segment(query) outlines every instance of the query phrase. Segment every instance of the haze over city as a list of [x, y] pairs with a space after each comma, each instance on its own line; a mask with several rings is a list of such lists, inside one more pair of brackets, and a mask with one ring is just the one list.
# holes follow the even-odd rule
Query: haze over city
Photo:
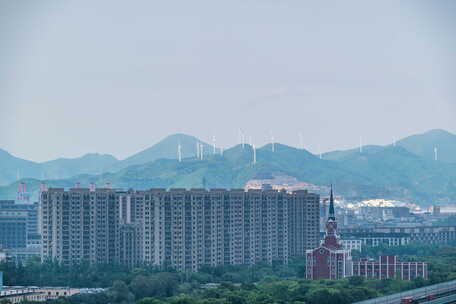
[[136, 1], [131, 5], [108, 1], [85, 2], [73, 1], [0, 1], [0, 35], [3, 40], [0, 60], [0, 147], [19, 157], [41, 162], [60, 157], [76, 157], [89, 152], [108, 153], [124, 158], [152, 145], [171, 133], [187, 133], [209, 142], [214, 134], [218, 145], [228, 147], [237, 143], [239, 127], [259, 146], [268, 142], [272, 133], [277, 142], [295, 146], [299, 144], [298, 132], [302, 132], [305, 148], [315, 153], [357, 146], [361, 135], [365, 144], [386, 144], [397, 138], [438, 128], [456, 133], [456, 56], [456, 21], [454, 1], [348, 1], [327, 3], [300, 1], [238, 1], [216, 2], [211, 1], [167, 2]]

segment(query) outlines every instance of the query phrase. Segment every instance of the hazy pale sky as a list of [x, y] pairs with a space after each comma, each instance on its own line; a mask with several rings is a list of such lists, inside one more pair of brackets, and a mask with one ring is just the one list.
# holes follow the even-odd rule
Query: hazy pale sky
[[89, 152], [109, 153], [119, 158], [124, 158], [150, 146], [169, 134], [180, 132], [193, 135], [207, 141], [215, 134], [218, 145], [227, 147], [237, 143], [239, 127], [258, 145], [266, 143], [272, 133], [276, 141], [295, 146], [299, 144], [298, 132], [303, 133], [304, 147], [313, 152], [355, 147], [361, 135], [365, 143], [385, 144], [396, 138], [437, 128], [456, 133], [456, 1], [402, 1], [392, 0], [364, 1], [287, 1], [257, 0], [201, 1], [16, 1], [0, 0], [0, 147], [20, 157], [36, 161], [42, 161], [60, 157], [76, 157]]

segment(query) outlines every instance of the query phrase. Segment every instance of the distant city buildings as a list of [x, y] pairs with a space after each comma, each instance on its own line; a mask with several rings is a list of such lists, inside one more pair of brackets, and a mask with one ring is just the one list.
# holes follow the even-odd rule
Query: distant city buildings
[[27, 201], [23, 201], [16, 202], [12, 200], [0, 200], [0, 248], [25, 248], [29, 245], [35, 244], [39, 246], [40, 238], [38, 231], [38, 217], [39, 207], [38, 203], [31, 203]]
[[54, 260], [64, 264], [74, 264], [85, 260], [94, 263], [119, 263], [131, 266], [142, 264], [162, 266], [170, 266], [178, 270], [198, 270], [201, 265], [251, 264], [263, 261], [270, 263], [278, 261], [286, 264], [291, 256], [303, 256], [307, 249], [318, 247], [319, 239], [319, 196], [302, 190], [290, 193], [274, 190], [236, 190], [214, 189], [209, 190], [199, 189], [186, 190], [182, 189], [153, 189], [146, 191], [120, 191], [108, 188], [97, 188], [93, 185], [89, 188], [73, 188], [67, 191], [54, 188], [43, 191], [41, 195], [42, 209], [42, 260]]
[[26, 189], [25, 183], [20, 183], [16, 201], [12, 200], [0, 200], [0, 260], [11, 260], [19, 263], [23, 262], [32, 257], [39, 257], [41, 249], [41, 236], [39, 232], [39, 202], [30, 202], [30, 196]]
[[319, 247], [312, 249], [308, 249], [306, 252], [306, 278], [315, 280], [318, 279], [339, 279], [351, 276], [352, 272], [352, 264], [351, 249], [345, 249], [341, 242], [340, 238], [337, 232], [337, 222], [335, 216], [333, 192], [331, 188], [327, 223], [326, 224], [326, 234], [322, 243]]
[[[400, 245], [404, 245], [409, 241], [408, 234], [399, 230], [393, 232], [397, 235], [388, 235], [385, 230], [381, 232], [370, 232], [370, 235], [364, 234], [353, 234], [345, 233], [345, 237], [342, 240], [337, 233], [337, 224], [335, 216], [333, 192], [331, 188], [328, 212], [328, 217], [326, 227], [326, 233], [323, 242], [319, 247], [306, 251], [306, 278], [315, 280], [322, 279], [339, 279], [352, 276], [358, 276], [373, 279], [379, 279], [396, 278], [404, 280], [412, 280], [419, 277], [424, 279], [428, 279], [428, 271], [427, 264], [423, 262], [401, 262], [397, 256], [380, 256], [378, 261], [367, 259], [362, 259], [358, 261], [352, 261], [351, 250], [357, 250], [361, 251], [363, 245], [377, 246], [381, 244], [391, 246]], [[429, 232], [428, 230], [420, 230]]]
[[364, 206], [359, 208], [359, 214], [363, 217], [370, 220], [376, 220], [376, 221], [380, 220], [385, 221], [397, 218], [404, 218], [410, 216], [410, 209], [407, 207], [380, 207]]
[[[413, 243], [432, 244], [448, 244], [456, 242], [456, 226], [432, 226], [423, 224], [436, 222], [448, 216], [437, 206], [432, 206], [432, 212], [411, 213], [408, 206], [395, 206], [378, 199], [351, 209], [341, 196], [335, 200], [331, 189], [331, 197], [320, 200], [319, 195], [300, 190], [290, 192], [274, 190], [270, 184], [263, 184], [261, 189], [238, 190], [214, 189], [209, 190], [201, 189], [153, 189], [146, 191], [124, 191], [107, 188], [82, 188], [78, 185], [70, 190], [58, 189], [42, 189], [40, 202], [31, 203], [24, 184], [20, 184], [16, 201], [0, 201], [0, 260], [9, 260], [21, 263], [33, 257], [41, 256], [42, 260], [54, 260], [64, 264], [72, 264], [87, 260], [91, 263], [118, 263], [132, 267], [143, 264], [170, 267], [180, 270], [196, 271], [203, 265], [252, 264], [264, 261], [270, 263], [274, 261], [286, 263], [290, 257], [308, 255], [308, 278], [338, 278], [348, 276], [353, 272], [350, 251], [362, 251], [364, 246], [399, 246]], [[322, 272], [316, 264], [327, 258], [328, 268]], [[323, 222], [325, 232], [320, 246], [320, 233]]]

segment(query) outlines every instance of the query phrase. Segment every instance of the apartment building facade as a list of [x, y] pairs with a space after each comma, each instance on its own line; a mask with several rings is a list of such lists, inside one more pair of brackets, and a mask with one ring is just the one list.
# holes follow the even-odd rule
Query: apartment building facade
[[119, 263], [133, 267], [140, 264], [163, 266], [170, 266], [179, 270], [197, 271], [201, 265], [252, 264], [264, 261], [271, 263], [276, 260], [287, 264], [289, 256], [303, 256], [306, 249], [317, 247], [319, 240], [319, 196], [305, 191], [295, 191], [291, 193], [273, 190], [213, 189], [209, 190], [201, 189], [153, 189], [145, 191], [122, 191], [91, 186], [90, 188], [73, 188], [69, 190], [50, 188], [42, 192], [42, 225], [43, 243], [42, 256], [43, 260], [52, 259], [66, 264], [77, 263], [85, 260], [94, 263]]

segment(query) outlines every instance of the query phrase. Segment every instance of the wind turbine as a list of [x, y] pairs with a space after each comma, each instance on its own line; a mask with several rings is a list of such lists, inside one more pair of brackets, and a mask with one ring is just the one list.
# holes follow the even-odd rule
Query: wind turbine
[[200, 159], [203, 160], [204, 151], [204, 147], [203, 144], [200, 143]]
[[242, 148], [244, 149], [245, 140], [245, 136], [244, 133], [243, 133], [241, 128], [239, 128], [239, 137]]
[[275, 144], [274, 137], [272, 133], [272, 131], [270, 131], [271, 145], [272, 152], [275, 152]]
[[213, 153], [215, 156], [216, 152], [216, 140], [215, 135], [212, 136], [213, 148]]
[[178, 151], [177, 150], [178, 154], [178, 161], [181, 162], [182, 160], [182, 156], [181, 145], [179, 141], [177, 149]]

